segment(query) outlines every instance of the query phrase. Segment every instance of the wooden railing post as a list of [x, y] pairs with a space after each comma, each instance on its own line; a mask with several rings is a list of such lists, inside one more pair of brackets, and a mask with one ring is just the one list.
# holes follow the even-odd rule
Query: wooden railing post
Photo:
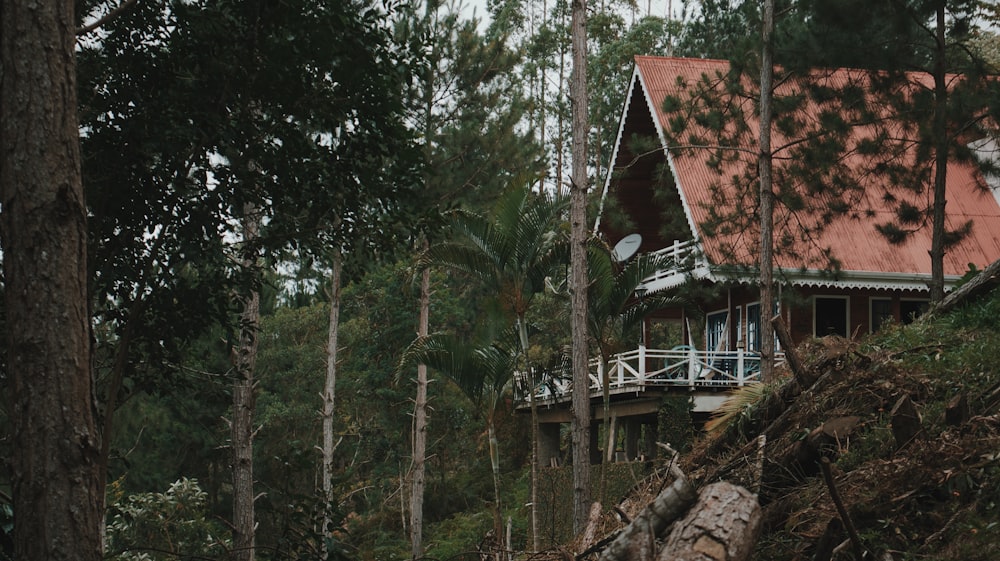
[[624, 383], [624, 366], [623, 361], [620, 354], [619, 356], [618, 354], [616, 363], [617, 367], [617, 378], [619, 387]]
[[697, 354], [693, 347], [688, 351], [688, 382], [690, 386], [694, 386], [695, 379], [697, 374], [698, 370], [696, 366]]
[[741, 342], [737, 347], [737, 362], [736, 366], [737, 374], [737, 385], [740, 387], [744, 386], [746, 381], [746, 374], [744, 357], [745, 357], [744, 349]]
[[646, 376], [646, 348], [644, 342], [640, 342], [638, 350], [638, 361], [639, 361], [637, 370], [639, 374], [640, 381], [645, 380]]

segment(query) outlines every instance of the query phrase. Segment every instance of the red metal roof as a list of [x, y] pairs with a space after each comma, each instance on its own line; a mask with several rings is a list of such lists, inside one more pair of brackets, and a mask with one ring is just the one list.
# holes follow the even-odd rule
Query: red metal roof
[[[927, 207], [932, 199], [931, 175], [927, 175], [921, 193], [895, 185], [883, 177], [873, 175], [857, 180], [865, 189], [846, 193], [849, 211], [824, 219], [821, 212], [792, 213], [780, 205], [776, 205], [775, 234], [793, 241], [775, 256], [776, 265], [787, 270], [823, 270], [832, 255], [844, 273], [856, 272], [871, 276], [921, 276], [930, 274], [931, 225], [918, 228], [901, 244], [891, 244], [875, 227], [895, 219], [898, 202], [905, 200], [918, 207]], [[756, 219], [732, 230], [706, 235], [705, 226], [715, 214], [724, 216], [741, 206], [748, 217], [754, 215], [758, 129], [753, 88], [748, 86], [745, 94], [723, 95], [724, 102], [748, 115], [747, 128], [736, 135], [742, 148], [725, 152], [734, 158], [713, 169], [709, 162], [714, 151], [707, 148], [686, 148], [684, 144], [665, 147], [690, 224], [712, 265], [736, 264], [754, 266], [760, 248]], [[1000, 258], [1000, 205], [973, 166], [948, 162], [946, 213], [950, 229], [972, 220], [972, 230], [964, 240], [947, 250], [944, 264], [945, 276], [962, 276], [971, 264], [981, 268]], [[663, 144], [677, 115], [664, 112], [663, 103], [667, 96], [688, 100], [692, 91], [707, 87], [723, 92], [729, 67], [728, 61], [636, 56], [636, 74]], [[846, 136], [846, 150], [839, 165], [818, 181], [836, 182], [838, 170], [856, 172], [871, 163], [871, 157], [856, 154], [859, 143], [873, 135], [874, 127], [856, 127]], [[810, 169], [794, 152], [795, 140], [775, 131], [772, 138], [776, 161], [776, 189], [789, 187], [785, 171], [789, 166]], [[842, 69], [816, 72], [808, 83], [827, 85], [833, 92], [852, 84], [863, 86], [870, 77], [864, 71]], [[810, 99], [796, 111], [807, 127], [822, 131], [823, 113], [843, 102], [831, 99], [828, 105]], [[690, 132], [698, 133], [696, 140], [710, 146], [716, 139], [710, 129], [689, 123], [681, 142], [688, 141]], [[790, 80], [779, 85], [775, 96], [804, 95], [805, 82]], [[912, 171], [916, 156], [913, 147], [897, 155], [895, 162]], [[807, 200], [820, 203], [831, 197], [820, 194], [809, 197], [807, 185], [793, 186]], [[895, 126], [893, 136], [914, 135]], [[734, 133], [730, 124], [722, 131]], [[933, 174], [933, 166], [927, 166], [927, 174]], [[633, 105], [638, 97], [630, 95]]]

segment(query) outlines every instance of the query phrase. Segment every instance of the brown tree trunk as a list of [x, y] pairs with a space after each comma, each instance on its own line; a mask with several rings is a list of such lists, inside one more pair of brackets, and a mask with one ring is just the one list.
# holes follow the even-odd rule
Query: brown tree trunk
[[590, 508], [590, 466], [589, 453], [590, 437], [589, 360], [586, 323], [587, 305], [587, 250], [586, 199], [588, 187], [586, 146], [589, 129], [586, 60], [586, 0], [573, 0], [571, 27], [573, 66], [571, 78], [572, 136], [572, 173], [570, 194], [572, 307], [571, 319], [573, 384], [573, 416], [572, 429], [573, 465], [573, 528], [576, 535], [586, 526]]
[[945, 34], [946, 18], [944, 1], [937, 5], [934, 65], [933, 73], [934, 85], [934, 117], [933, 126], [935, 162], [935, 172], [933, 186], [932, 244], [930, 251], [931, 267], [930, 298], [932, 303], [939, 303], [944, 297], [944, 277], [943, 264], [945, 249], [945, 226], [946, 184], [948, 160], [948, 144], [947, 117], [948, 87], [946, 81], [946, 38]]
[[97, 560], [102, 558], [101, 534], [104, 484], [99, 477], [99, 438], [95, 423], [86, 266], [86, 208], [81, 178], [76, 90], [74, 1], [68, 0], [30, 3], [5, 0], [0, 5], [0, 231], [2, 236], [5, 291], [7, 366], [11, 384], [12, 488], [15, 515], [14, 558], [26, 560]]
[[[231, 436], [233, 452], [233, 522], [234, 530], [232, 556], [233, 561], [253, 561], [255, 557], [255, 523], [253, 477], [253, 419], [255, 407], [255, 391], [254, 372], [257, 353], [259, 317], [259, 292], [255, 286], [243, 298], [243, 309], [240, 320], [240, 337], [235, 359], [236, 378], [233, 390], [233, 413]], [[256, 243], [260, 222], [256, 209], [247, 204], [243, 223], [244, 231], [243, 266], [255, 268], [257, 264]]]
[[657, 561], [747, 561], [752, 553], [761, 529], [762, 512], [755, 495], [745, 489], [726, 482], [718, 482], [705, 487], [699, 495], [698, 501], [685, 516], [674, 525], [658, 555]]
[[[422, 539], [423, 504], [425, 485], [425, 465], [427, 430], [427, 395], [428, 383], [427, 366], [421, 363], [417, 368], [417, 384], [414, 408], [413, 433], [413, 464], [411, 472], [411, 510], [410, 515], [411, 553], [414, 560], [423, 556]], [[426, 268], [422, 272], [421, 281], [418, 337], [426, 337], [429, 333], [430, 282], [430, 269]]]
[[[339, 318], [341, 286], [342, 256], [339, 250], [335, 250], [332, 261], [329, 322], [327, 348], [327, 365], [323, 395], [322, 424], [323, 435], [322, 458], [322, 487], [328, 513], [334, 499], [332, 485], [334, 452], [336, 447], [334, 440], [334, 419], [337, 371]], [[330, 520], [325, 515], [324, 520], [323, 536], [328, 536]], [[329, 554], [324, 543], [324, 558], [328, 558]]]
[[761, 241], [760, 263], [761, 349], [761, 382], [769, 383], [774, 378], [774, 330], [772, 320], [774, 310], [773, 269], [773, 205], [771, 135], [772, 110], [773, 56], [772, 36], [774, 23], [774, 9], [773, 0], [765, 0], [763, 19], [763, 42], [761, 76], [759, 169], [760, 179], [760, 219]]

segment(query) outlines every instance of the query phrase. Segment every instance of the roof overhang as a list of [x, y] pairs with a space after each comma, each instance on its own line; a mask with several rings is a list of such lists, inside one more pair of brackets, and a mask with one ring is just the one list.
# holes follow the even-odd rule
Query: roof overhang
[[[776, 270], [775, 277], [778, 282], [787, 286], [835, 289], [857, 289], [903, 291], [930, 292], [931, 274], [915, 273], [911, 274], [862, 271], [839, 271], [835, 272], [813, 269], [806, 270]], [[707, 278], [716, 282], [737, 282], [743, 284], [757, 284], [757, 276], [748, 274], [734, 275], [716, 270]], [[962, 277], [946, 275], [944, 279], [945, 289], [950, 291]]]

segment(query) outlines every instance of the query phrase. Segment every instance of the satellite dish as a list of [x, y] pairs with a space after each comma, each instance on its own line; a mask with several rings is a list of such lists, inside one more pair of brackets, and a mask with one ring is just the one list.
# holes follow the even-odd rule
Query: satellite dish
[[622, 262], [626, 261], [634, 255], [638, 250], [642, 240], [641, 234], [633, 233], [622, 238], [614, 247], [613, 252], [613, 256], [618, 262]]

